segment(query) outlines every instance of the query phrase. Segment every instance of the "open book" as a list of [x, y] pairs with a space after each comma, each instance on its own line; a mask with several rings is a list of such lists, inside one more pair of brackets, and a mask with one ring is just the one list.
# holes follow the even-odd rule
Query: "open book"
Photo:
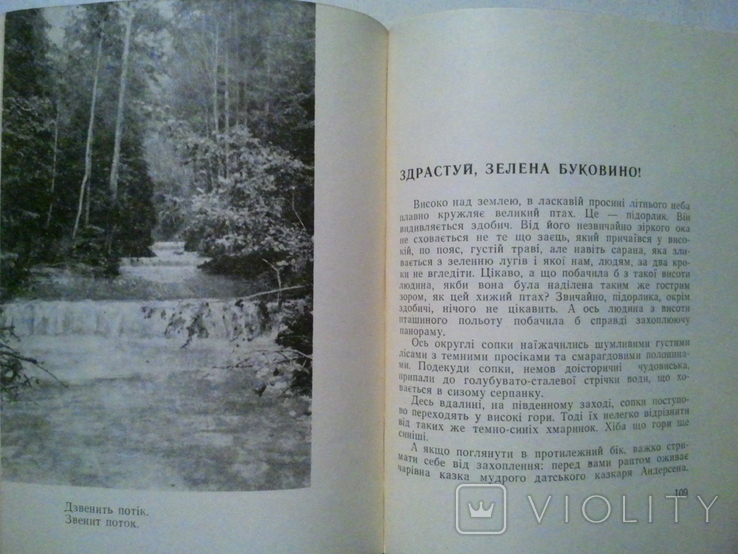
[[533, 10], [478, 10], [443, 13], [400, 24], [390, 32], [363, 14], [309, 4], [160, 1], [10, 13], [5, 20], [3, 131], [2, 552], [217, 553], [643, 552], [728, 553], [738, 549], [736, 310], [738, 255], [738, 41], [736, 37], [605, 17]]

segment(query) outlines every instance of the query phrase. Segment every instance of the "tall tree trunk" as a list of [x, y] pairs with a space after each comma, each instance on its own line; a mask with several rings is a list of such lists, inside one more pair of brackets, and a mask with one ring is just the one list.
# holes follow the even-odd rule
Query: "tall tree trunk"
[[110, 194], [113, 204], [117, 203], [118, 195], [118, 186], [121, 144], [122, 136], [123, 116], [125, 101], [125, 96], [127, 85], [127, 77], [129, 57], [132, 26], [135, 13], [133, 8], [129, 6], [127, 10], [125, 25], [124, 50], [123, 50], [116, 120], [114, 142], [114, 148], [110, 174], [109, 185]]
[[45, 228], [48, 229], [50, 225], [52, 217], [54, 202], [54, 197], [56, 181], [57, 162], [58, 154], [59, 122], [60, 114], [59, 103], [57, 99], [55, 103], [56, 110], [56, 114], [54, 126], [54, 137], [52, 163], [51, 174], [51, 179], [49, 189], [49, 203]]
[[236, 117], [236, 123], [246, 128], [248, 124], [248, 103], [246, 83], [249, 73], [250, 67], [247, 67], [246, 58], [247, 46], [245, 38], [250, 28], [248, 26], [250, 23], [245, 13], [241, 11], [240, 15], [237, 19], [237, 25], [240, 30], [239, 35], [237, 51], [238, 55], [238, 63], [237, 68], [238, 76], [238, 105]]
[[223, 133], [225, 141], [224, 146], [224, 153], [225, 157], [224, 166], [224, 176], [227, 180], [229, 176], [230, 140], [229, 134], [230, 128], [230, 94], [229, 90], [230, 84], [229, 59], [229, 44], [227, 40], [230, 36], [232, 25], [232, 7], [229, 11], [228, 27], [226, 31], [226, 42], [224, 46], [224, 133]]
[[[214, 44], [212, 66], [212, 93], [213, 127], [214, 133], [213, 138], [217, 145], [219, 130], [220, 132], [219, 121], [220, 115], [219, 110], [218, 87], [219, 43], [220, 37], [219, 28], [219, 24], [216, 20], [214, 36]], [[211, 160], [211, 170], [212, 188], [217, 190], [218, 184], [218, 180], [221, 174], [221, 169], [217, 154], [217, 152], [210, 156]]]
[[214, 38], [214, 49], [212, 71], [212, 95], [213, 104], [212, 108], [213, 110], [213, 128], [216, 135], [218, 134], [219, 130], [218, 86], [218, 74], [219, 52], [219, 24], [216, 22]]
[[80, 189], [78, 208], [72, 235], [73, 240], [76, 238], [83, 209], [85, 194], [89, 195], [89, 180], [91, 175], [92, 163], [92, 146], [95, 114], [98, 82], [103, 40], [103, 34], [101, 30], [98, 43], [95, 67], [89, 120], [85, 153], [85, 170]]

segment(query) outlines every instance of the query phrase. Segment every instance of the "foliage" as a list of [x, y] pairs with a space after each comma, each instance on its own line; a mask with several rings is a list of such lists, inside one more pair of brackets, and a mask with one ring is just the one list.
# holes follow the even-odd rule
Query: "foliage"
[[17, 398], [22, 389], [31, 387], [39, 382], [37, 378], [29, 376], [25, 368], [24, 364], [36, 364], [35, 360], [23, 356], [16, 350], [9, 345], [9, 341], [12, 337], [12, 329], [7, 327], [0, 327], [0, 391], [3, 397], [13, 399]]
[[[208, 191], [202, 190], [192, 198], [191, 211], [183, 232], [187, 247], [213, 258], [205, 267], [211, 271], [262, 280], [268, 288], [276, 288], [280, 315], [277, 343], [287, 349], [288, 357], [298, 365], [290, 372], [291, 388], [302, 394], [310, 394], [312, 382], [312, 269], [313, 262], [312, 169], [283, 151], [251, 137], [241, 128], [236, 128], [213, 139], [190, 136], [182, 140], [183, 148], [188, 149], [187, 159], [201, 167], [209, 167], [225, 157], [228, 176], [221, 176]], [[298, 298], [282, 302], [284, 288], [301, 287]]]
[[[312, 309], [314, 206], [313, 192], [314, 112], [314, 6], [282, 1], [237, 3], [215, 0], [206, 4], [193, 0], [181, 0], [175, 4], [176, 23], [183, 31], [174, 36], [174, 49], [179, 55], [172, 63], [172, 98], [168, 119], [159, 131], [188, 170], [189, 186], [177, 188], [190, 191], [188, 200], [177, 203], [172, 194], [165, 199], [168, 206], [181, 209], [180, 216], [168, 212], [169, 220], [184, 222], [178, 232], [186, 242], [186, 247], [212, 259], [203, 268], [211, 272], [236, 276], [261, 283], [264, 289], [279, 291], [265, 297], [276, 303], [272, 320], [277, 330], [277, 343], [284, 348], [284, 358], [266, 365], [295, 365], [289, 372], [293, 389], [308, 394], [312, 383]], [[274, 371], [287, 372], [286, 366]], [[168, 192], [176, 187], [166, 184]]]
[[48, 202], [47, 184], [50, 176], [51, 143], [54, 111], [47, 84], [50, 68], [47, 57], [49, 47], [45, 36], [46, 24], [40, 11], [28, 11], [7, 16], [5, 38], [5, 69], [4, 74], [2, 154], [2, 218], [0, 222], [2, 233], [0, 241], [2, 282], [0, 297], [4, 299], [22, 288], [30, 275], [29, 268], [43, 256], [47, 237], [43, 234], [45, 209]]
[[[298, 357], [303, 389], [308, 389], [312, 337], [315, 6], [291, 1], [172, 0], [157, 7], [145, 0], [134, 3], [99, 3], [69, 8], [53, 34], [41, 9], [10, 13], [6, 20], [5, 60], [2, 143], [2, 236], [0, 240], [3, 300], [20, 293], [37, 266], [63, 265], [95, 277], [116, 276], [121, 257], [150, 256], [153, 238], [183, 238], [188, 248], [210, 258], [205, 270], [247, 278], [277, 292], [263, 300], [275, 305], [272, 321], [280, 323], [276, 342]], [[182, 325], [192, 337], [197, 335], [196, 313]]]
[[41, 381], [38, 377], [32, 376], [29, 372], [29, 367], [34, 367], [46, 373], [58, 382], [58, 379], [34, 359], [23, 355], [17, 350], [11, 346], [11, 342], [18, 339], [14, 335], [12, 327], [0, 326], [0, 398], [13, 400], [18, 398], [22, 390], [38, 385]]
[[283, 327], [278, 334], [276, 340], [277, 344], [283, 346], [295, 355], [295, 360], [300, 364], [301, 369], [293, 374], [292, 387], [299, 392], [307, 395], [312, 389], [313, 320], [313, 309], [312, 294], [302, 299], [286, 302], [284, 306]]
[[107, 241], [106, 230], [95, 226], [87, 226], [81, 231], [79, 235], [72, 244], [69, 253], [69, 260], [90, 268], [89, 273], [94, 276], [113, 277], [119, 275], [119, 261], [117, 257], [111, 256], [109, 250], [106, 246]]
[[[216, 259], [216, 264], [228, 259], [235, 269], [239, 267], [239, 259], [264, 272], [274, 272], [277, 286], [293, 283], [298, 275], [303, 277], [312, 267], [312, 201], [306, 209], [304, 199], [312, 194], [312, 170], [279, 149], [267, 146], [237, 129], [222, 139], [229, 141], [231, 154], [228, 161], [228, 175], [218, 179], [209, 191], [202, 190], [192, 198], [190, 215], [184, 233], [187, 247]], [[197, 137], [190, 137], [182, 142], [188, 151], [186, 158], [194, 164], [206, 165], [224, 152], [223, 143]], [[221, 264], [220, 272], [228, 272], [228, 264]]]
[[[156, 220], [153, 204], [153, 182], [149, 176], [143, 149], [146, 126], [146, 110], [141, 108], [155, 79], [148, 58], [155, 44], [144, 37], [157, 33], [157, 20], [150, 8], [139, 2], [134, 27], [135, 38], [128, 79], [122, 73], [125, 8], [119, 5], [103, 4], [70, 8], [61, 37], [53, 41], [49, 37], [49, 26], [41, 9], [9, 13], [6, 20], [2, 145], [2, 242], [3, 299], [22, 291], [35, 265], [77, 262], [99, 266], [98, 275], [114, 274], [119, 257], [150, 255], [151, 232]], [[122, 109], [124, 126], [120, 142], [119, 199], [112, 201], [108, 181], [114, 157], [114, 139], [119, 133], [116, 114]], [[125, 80], [128, 92], [124, 103], [119, 107], [119, 90]], [[94, 91], [96, 108], [90, 111]], [[94, 62], [99, 51], [99, 70]], [[82, 220], [79, 233], [76, 220]]]
[[172, 37], [176, 54], [172, 61], [172, 116], [191, 122], [193, 130], [201, 136], [226, 131], [233, 126], [247, 127], [252, 136], [283, 149], [307, 165], [312, 165], [313, 157], [315, 9], [313, 5], [283, 0], [254, 0], [247, 2], [233, 2], [229, 0], [180, 0], [174, 3], [175, 23], [180, 31]]

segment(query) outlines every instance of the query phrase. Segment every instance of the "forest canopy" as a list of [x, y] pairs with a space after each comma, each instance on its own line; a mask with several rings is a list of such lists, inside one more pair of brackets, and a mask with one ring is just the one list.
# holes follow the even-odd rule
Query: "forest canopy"
[[267, 290], [292, 291], [278, 297], [279, 308], [292, 315], [277, 340], [310, 358], [312, 317], [315, 7], [311, 4], [281, 0], [238, 2], [227, 0], [144, 0], [20, 11], [6, 15], [2, 134], [2, 212], [0, 245], [3, 301], [23, 293], [39, 267], [60, 267], [101, 278], [116, 276], [121, 258], [152, 256], [153, 241], [184, 241], [185, 247], [211, 259], [205, 270], [259, 281]]

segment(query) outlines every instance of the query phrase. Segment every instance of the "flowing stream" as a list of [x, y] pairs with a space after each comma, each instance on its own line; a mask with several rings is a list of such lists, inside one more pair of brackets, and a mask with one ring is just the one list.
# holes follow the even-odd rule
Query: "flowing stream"
[[39, 371], [33, 372], [44, 381], [14, 401], [4, 402], [2, 416], [3, 478], [16, 481], [118, 488], [205, 490], [255, 490], [303, 487], [309, 483], [310, 420], [307, 400], [282, 394], [264, 394], [258, 387], [258, 362], [233, 370], [242, 360], [272, 354], [275, 347], [265, 307], [241, 298], [255, 292], [239, 280], [207, 274], [196, 267], [205, 260], [184, 251], [182, 243], [156, 243], [156, 257], [123, 260], [120, 275], [113, 279], [87, 277], [51, 270], [32, 291], [32, 298], [18, 299], [1, 307], [3, 324], [12, 326], [20, 341], [15, 345], [24, 355], [34, 357], [66, 387]]
[[[207, 274], [196, 267], [205, 260], [192, 253], [184, 252], [182, 242], [154, 244], [155, 258], [123, 259], [120, 276], [113, 279], [85, 277], [58, 272], [42, 279], [34, 291], [39, 298], [17, 300], [4, 306], [2, 316], [4, 324], [13, 327], [23, 346], [23, 353], [43, 361], [45, 367], [65, 382], [77, 382], [95, 378], [109, 378], [154, 373], [160, 376], [205, 363], [208, 356], [212, 365], [226, 365], [239, 338], [252, 339], [260, 333], [265, 322], [259, 320], [258, 305], [233, 298], [246, 292], [246, 286], [234, 279]], [[197, 327], [190, 343], [183, 347], [190, 335], [192, 324]]]

